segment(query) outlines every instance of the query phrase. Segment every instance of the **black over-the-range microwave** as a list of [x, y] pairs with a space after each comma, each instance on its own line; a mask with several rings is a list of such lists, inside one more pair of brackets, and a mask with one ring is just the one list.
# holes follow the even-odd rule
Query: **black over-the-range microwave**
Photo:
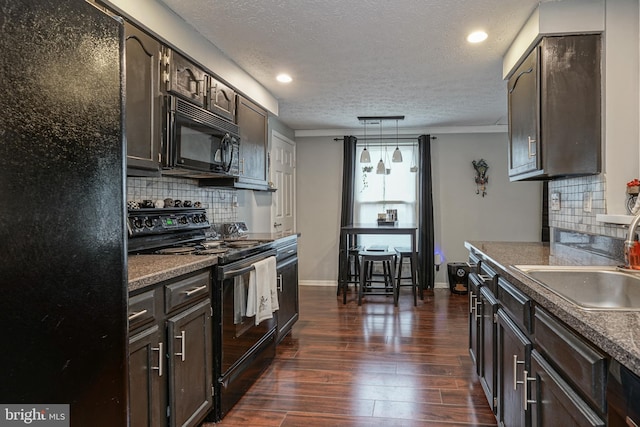
[[167, 95], [165, 101], [166, 112], [163, 147], [163, 174], [197, 178], [218, 177], [237, 177], [239, 173], [239, 149], [240, 139], [238, 126], [208, 111], [178, 97], [171, 95]]

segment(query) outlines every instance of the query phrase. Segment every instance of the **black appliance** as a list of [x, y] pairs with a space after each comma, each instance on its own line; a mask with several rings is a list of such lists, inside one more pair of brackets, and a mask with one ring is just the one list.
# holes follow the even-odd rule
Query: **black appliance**
[[128, 426], [127, 411], [127, 286], [125, 212], [125, 147], [123, 133], [123, 24], [83, 0], [10, 0], [0, 10], [2, 63], [0, 133], [0, 183], [0, 240], [2, 247], [0, 317], [6, 350], [0, 353], [0, 413], [5, 415], [4, 404], [15, 404], [27, 411], [44, 411], [49, 404], [70, 405], [67, 419], [71, 426]]
[[[128, 211], [129, 252], [143, 254], [206, 255], [219, 257], [212, 273], [214, 278], [211, 299], [213, 308], [214, 386], [215, 390], [214, 409], [208, 417], [209, 421], [220, 421], [274, 359], [276, 346], [276, 317], [264, 320], [255, 326], [255, 317], [247, 317], [243, 308], [248, 300], [249, 276], [256, 262], [275, 256], [277, 252], [270, 240], [248, 240], [246, 224], [242, 223], [210, 224], [203, 208], [166, 208], [162, 209], [132, 209]], [[212, 240], [207, 238], [208, 230], [217, 230], [214, 234], [225, 240]]]
[[169, 94], [166, 98], [166, 112], [165, 137], [163, 143], [163, 162], [165, 169], [162, 174], [196, 178], [235, 177], [239, 176], [239, 146], [240, 142], [239, 129], [237, 125], [222, 118], [181, 98]]
[[469, 264], [465, 263], [448, 263], [447, 267], [448, 271], [448, 276], [450, 291], [455, 294], [468, 294], [468, 277], [470, 270]]

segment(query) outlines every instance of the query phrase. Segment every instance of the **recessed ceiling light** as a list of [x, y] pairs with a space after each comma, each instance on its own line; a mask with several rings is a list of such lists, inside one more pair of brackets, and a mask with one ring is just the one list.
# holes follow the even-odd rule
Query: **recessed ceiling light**
[[290, 75], [283, 73], [284, 74], [280, 74], [276, 77], [277, 81], [281, 82], [282, 83], [289, 83], [292, 81], [292, 77]]
[[473, 43], [478, 43], [483, 41], [487, 39], [488, 35], [483, 31], [477, 31], [468, 35], [467, 40], [468, 42]]

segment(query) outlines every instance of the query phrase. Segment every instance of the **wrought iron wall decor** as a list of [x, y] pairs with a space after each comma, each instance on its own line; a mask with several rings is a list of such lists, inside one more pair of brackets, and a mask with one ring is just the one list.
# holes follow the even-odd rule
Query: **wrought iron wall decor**
[[488, 181], [487, 171], [489, 167], [484, 158], [477, 161], [473, 159], [472, 164], [476, 172], [475, 180], [476, 186], [477, 184], [476, 194], [482, 194], [483, 198], [486, 194], [486, 188]]

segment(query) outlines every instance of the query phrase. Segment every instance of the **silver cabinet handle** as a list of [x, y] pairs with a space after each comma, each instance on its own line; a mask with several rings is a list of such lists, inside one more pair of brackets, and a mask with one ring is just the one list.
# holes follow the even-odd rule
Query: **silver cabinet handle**
[[531, 148], [533, 144], [534, 148], [535, 146], [536, 140], [531, 138], [532, 137], [528, 136], [528, 157], [531, 158], [535, 157], [536, 156], [536, 152], [532, 152]]
[[158, 367], [154, 367], [150, 368], [153, 370], [157, 370], [158, 372], [158, 376], [161, 377], [163, 376], [163, 361], [164, 357], [163, 350], [163, 343], [159, 342], [157, 348], [152, 348], [153, 351], [158, 351]]
[[148, 312], [147, 308], [136, 313], [131, 314], [128, 318], [129, 321], [131, 321], [137, 318], [142, 316]]
[[536, 403], [535, 399], [533, 400], [529, 400], [528, 391], [528, 384], [526, 384], [530, 381], [534, 381], [537, 380], [533, 377], [528, 377], [528, 371], [524, 369], [523, 374], [523, 380], [522, 384], [524, 385], [523, 396], [523, 405], [525, 412], [528, 408], [528, 404], [534, 404]]
[[481, 316], [479, 315], [478, 306], [482, 304], [482, 303], [477, 296], [476, 299], [474, 311], [475, 309], [475, 315], [474, 317], [477, 322], [479, 320]]
[[476, 297], [473, 292], [470, 291], [469, 294], [470, 296], [469, 301], [470, 299], [469, 306], [469, 313], [472, 314], [473, 314], [474, 304], [474, 299], [476, 299]]
[[517, 391], [517, 385], [519, 384], [523, 384], [526, 382], [524, 381], [517, 381], [517, 365], [519, 364], [523, 364], [526, 362], [522, 361], [518, 361], [518, 356], [514, 354], [513, 357], [513, 389]]
[[175, 336], [176, 339], [180, 339], [181, 341], [181, 352], [179, 353], [175, 353], [175, 356], [181, 356], [181, 361], [185, 362], [186, 358], [186, 331], [183, 330], [179, 336]]
[[282, 274], [279, 274], [277, 278], [277, 287], [278, 291], [282, 292], [283, 290], [283, 279]]
[[190, 296], [203, 290], [207, 288], [207, 285], [203, 285], [203, 286], [198, 287], [185, 292], [186, 296]]

